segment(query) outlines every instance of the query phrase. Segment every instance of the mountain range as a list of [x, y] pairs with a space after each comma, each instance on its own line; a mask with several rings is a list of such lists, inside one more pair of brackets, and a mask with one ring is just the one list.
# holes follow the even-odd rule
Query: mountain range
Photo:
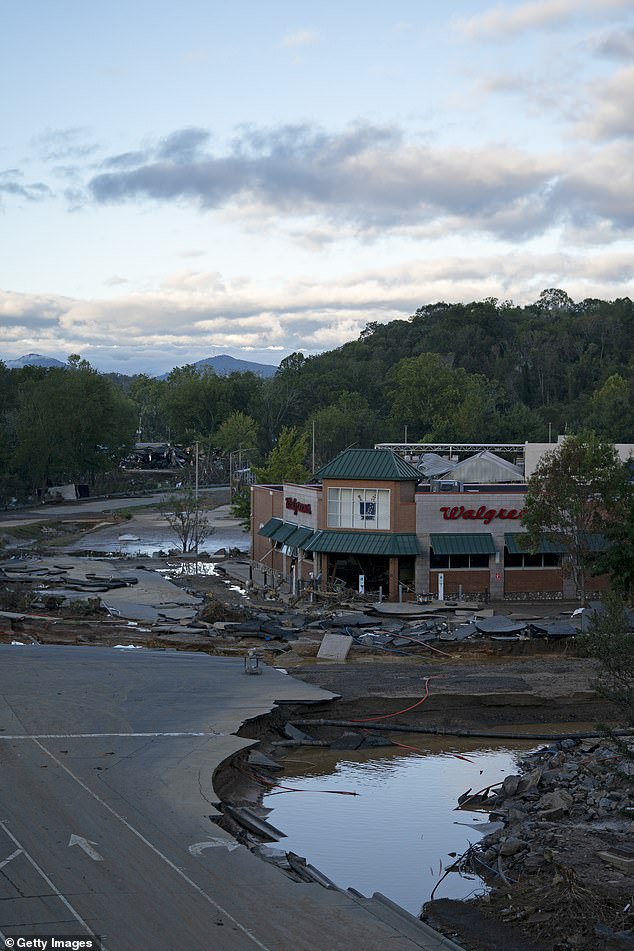
[[[225, 376], [235, 372], [250, 372], [265, 378], [273, 377], [277, 371], [278, 367], [273, 365], [263, 364], [235, 358], [229, 355], [224, 354], [198, 360], [191, 365], [202, 372], [208, 367], [221, 376]], [[28, 366], [53, 367], [66, 367], [66, 363], [58, 359], [35, 353], [30, 353], [14, 359], [3, 361], [8, 369], [18, 369]], [[161, 380], [167, 379], [169, 372], [156, 377]]]

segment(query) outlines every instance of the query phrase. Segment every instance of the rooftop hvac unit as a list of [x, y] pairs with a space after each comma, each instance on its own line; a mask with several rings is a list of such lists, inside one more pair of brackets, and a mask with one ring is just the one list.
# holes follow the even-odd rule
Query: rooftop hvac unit
[[464, 492], [464, 483], [454, 480], [431, 480], [431, 492]]

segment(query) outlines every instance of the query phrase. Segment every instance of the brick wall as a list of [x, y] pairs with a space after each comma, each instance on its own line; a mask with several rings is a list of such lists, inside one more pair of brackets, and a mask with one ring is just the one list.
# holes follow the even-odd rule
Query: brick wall
[[[489, 588], [490, 577], [488, 569], [447, 569], [442, 572], [444, 576], [444, 587], [445, 597], [452, 595], [457, 595], [461, 585], [463, 593], [481, 593], [488, 592]], [[436, 595], [438, 591], [438, 571], [430, 571], [430, 589], [432, 594]]]
[[563, 587], [563, 574], [561, 568], [524, 568], [514, 569], [506, 568], [504, 572], [504, 586], [506, 594], [533, 592], [561, 592]]

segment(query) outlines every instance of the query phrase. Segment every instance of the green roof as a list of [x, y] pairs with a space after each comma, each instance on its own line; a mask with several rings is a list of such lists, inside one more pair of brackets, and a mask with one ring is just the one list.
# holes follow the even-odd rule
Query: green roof
[[264, 524], [263, 527], [259, 529], [258, 534], [262, 536], [271, 538], [279, 527], [284, 523], [280, 518], [273, 517]]
[[491, 533], [430, 533], [430, 543], [436, 555], [469, 554], [495, 554], [496, 550]]
[[[522, 533], [505, 533], [504, 538], [506, 546], [510, 554], [516, 554], [531, 553], [531, 547], [526, 543], [527, 536]], [[560, 543], [554, 542], [541, 535], [536, 551], [541, 554], [558, 554], [567, 552], [566, 547]]]
[[416, 535], [412, 533], [391, 533], [375, 531], [346, 531], [324, 530], [316, 533], [313, 539], [306, 544], [305, 550], [317, 552], [385, 556], [398, 556], [419, 555], [419, 548]]
[[389, 449], [347, 449], [321, 468], [314, 474], [314, 478], [321, 480], [335, 478], [339, 479], [381, 481], [420, 481], [422, 477], [420, 471]]

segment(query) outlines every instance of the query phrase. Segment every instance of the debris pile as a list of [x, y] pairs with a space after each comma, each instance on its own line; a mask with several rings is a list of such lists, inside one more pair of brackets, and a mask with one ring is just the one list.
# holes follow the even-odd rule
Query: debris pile
[[471, 869], [494, 886], [489, 896], [478, 901], [483, 911], [503, 920], [518, 923], [529, 937], [565, 935], [554, 948], [634, 948], [634, 848], [631, 844], [634, 827], [634, 738], [616, 737], [599, 739], [563, 740], [523, 759], [520, 774], [507, 776], [494, 794], [489, 789], [476, 796], [466, 793], [461, 799], [461, 807], [487, 808], [496, 827], [469, 851], [467, 859]]

